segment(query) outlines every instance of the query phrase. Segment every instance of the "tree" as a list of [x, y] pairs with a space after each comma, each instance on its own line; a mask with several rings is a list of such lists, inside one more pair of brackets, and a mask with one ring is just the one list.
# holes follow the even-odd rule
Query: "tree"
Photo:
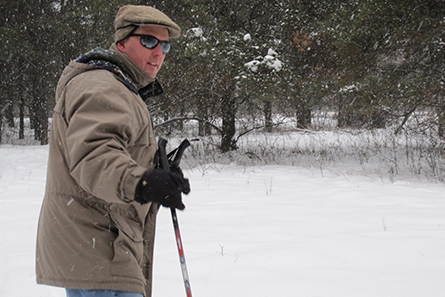
[[338, 66], [337, 61], [333, 53], [331, 30], [331, 25], [337, 13], [347, 5], [348, 1], [320, 1], [290, 0], [285, 2], [281, 20], [282, 27], [280, 38], [284, 43], [283, 53], [285, 68], [285, 76], [283, 80], [286, 81], [289, 101], [295, 111], [298, 128], [308, 128], [311, 124], [311, 109], [325, 105], [323, 99], [332, 95], [336, 79], [335, 72]]
[[43, 144], [47, 144], [48, 119], [47, 100], [49, 91], [54, 87], [54, 81], [47, 77], [53, 70], [54, 63], [52, 55], [52, 37], [55, 31], [50, 20], [54, 19], [54, 9], [51, 1], [16, 1], [5, 7], [7, 18], [2, 25], [4, 34], [3, 51], [10, 53], [3, 61], [8, 72], [2, 74], [5, 82], [2, 86], [5, 94], [8, 98], [3, 98], [3, 102], [11, 102], [15, 106], [20, 102], [20, 110], [23, 110], [23, 104], [31, 111], [31, 124], [35, 131], [35, 138]]
[[407, 0], [401, 1], [379, 0], [367, 1], [355, 1], [346, 10], [340, 10], [336, 16], [337, 29], [331, 31], [334, 48], [333, 53], [338, 59], [338, 91], [348, 88], [355, 88], [353, 95], [343, 96], [339, 92], [340, 121], [344, 115], [350, 119], [344, 121], [346, 125], [360, 127], [366, 126], [373, 127], [382, 127], [389, 122], [404, 118], [403, 123], [415, 110], [428, 106], [431, 101], [426, 95], [433, 85], [437, 87], [440, 82], [441, 65], [440, 58], [444, 56], [441, 52], [439, 37], [444, 30], [443, 16], [445, 12], [443, 1], [415, 1]]
[[27, 1], [20, 0], [3, 4], [1, 28], [3, 53], [9, 53], [2, 56], [1, 61], [7, 71], [2, 73], [0, 102], [2, 106], [12, 105], [11, 113], [18, 111], [20, 118], [20, 136], [23, 137], [23, 118], [29, 115], [35, 138], [45, 145], [48, 141], [48, 120], [49, 112], [54, 104], [53, 100], [58, 77], [64, 67], [72, 59], [93, 47], [109, 45], [113, 34], [113, 20], [118, 8], [123, 1], [107, 1], [97, 0], [93, 1], [73, 0], [50, 1], [38, 0]]
[[[220, 150], [225, 151], [236, 149], [237, 135], [237, 116], [242, 107], [247, 102], [245, 92], [239, 91], [243, 83], [240, 79], [241, 75], [247, 73], [246, 63], [254, 60], [258, 52], [244, 37], [252, 31], [251, 37], [261, 39], [266, 46], [260, 46], [260, 51], [264, 55], [276, 39], [275, 32], [279, 24], [272, 23], [272, 19], [277, 17], [279, 4], [275, 1], [265, 3], [261, 1], [228, 1], [200, 0], [187, 7], [189, 12], [182, 19], [186, 25], [184, 29], [185, 37], [175, 43], [179, 49], [172, 61], [172, 67], [170, 67], [170, 61], [166, 61], [167, 71], [162, 72], [161, 76], [167, 84], [176, 87], [169, 90], [169, 97], [173, 99], [175, 103], [181, 102], [190, 108], [181, 108], [188, 111], [190, 117], [198, 118], [203, 123], [201, 133], [204, 133], [203, 128], [211, 126], [221, 134]], [[178, 104], [178, 108], [183, 107], [182, 103]], [[179, 4], [180, 8], [188, 6]], [[217, 122], [221, 123], [220, 127]]]
[[[397, 134], [402, 130], [417, 111], [423, 111], [426, 116], [422, 118], [421, 125], [443, 136], [445, 132], [445, 78], [443, 72], [445, 65], [445, 44], [443, 39], [445, 4], [442, 0], [356, 0], [352, 1], [294, 0], [273, 1], [219, 0], [176, 1], [156, 0], [151, 4], [162, 10], [183, 28], [183, 37], [172, 41], [175, 49], [167, 57], [159, 77], [166, 91], [164, 95], [150, 100], [149, 107], [158, 128], [174, 122], [170, 129], [182, 129], [184, 120], [199, 120], [199, 135], [207, 135], [214, 131], [221, 135], [220, 147], [223, 152], [236, 149], [238, 139], [248, 132], [261, 127], [269, 131], [274, 124], [274, 114], [279, 113], [288, 116], [296, 116], [298, 128], [310, 128], [312, 111], [321, 108], [337, 109], [339, 127], [375, 128], [393, 125]], [[1, 65], [7, 70], [0, 73], [0, 128], [4, 122], [12, 126], [14, 117], [19, 117], [22, 137], [25, 116], [30, 118], [37, 140], [47, 143], [47, 119], [54, 103], [53, 98], [58, 77], [69, 61], [94, 47], [109, 47], [113, 36], [113, 20], [119, 7], [127, 1], [120, 0], [87, 0], [29, 1], [20, 0], [0, 4]], [[146, 4], [139, 0], [133, 4]]]

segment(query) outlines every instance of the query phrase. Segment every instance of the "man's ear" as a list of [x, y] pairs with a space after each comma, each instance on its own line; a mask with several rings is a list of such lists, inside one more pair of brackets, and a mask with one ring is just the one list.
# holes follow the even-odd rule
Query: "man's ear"
[[121, 42], [117, 43], [117, 47], [122, 53], [126, 53], [125, 41], [127, 40], [122, 40], [124, 41], [119, 41]]

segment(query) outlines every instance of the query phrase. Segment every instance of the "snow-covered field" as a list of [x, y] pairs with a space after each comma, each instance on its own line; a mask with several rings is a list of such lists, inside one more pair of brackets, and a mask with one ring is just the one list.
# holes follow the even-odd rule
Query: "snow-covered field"
[[[308, 167], [290, 166], [241, 166], [213, 164], [203, 170], [197, 167], [185, 170], [192, 184], [192, 193], [184, 199], [188, 209], [178, 214], [193, 294], [196, 297], [296, 296], [357, 297], [406, 297], [445, 296], [445, 184], [429, 182], [403, 181], [390, 182], [384, 178], [334, 173]], [[44, 191], [48, 146], [19, 146], [3, 145], [0, 149], [0, 297], [32, 296], [37, 297], [65, 296], [62, 289], [36, 285], [34, 273], [34, 251], [37, 221]], [[162, 209], [159, 214], [155, 255], [154, 297], [185, 295], [169, 210]]]

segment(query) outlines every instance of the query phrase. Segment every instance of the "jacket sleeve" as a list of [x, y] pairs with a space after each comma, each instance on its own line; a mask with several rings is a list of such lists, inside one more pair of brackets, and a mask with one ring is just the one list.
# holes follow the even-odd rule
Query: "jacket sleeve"
[[137, 183], [151, 160], [150, 155], [139, 159], [139, 164], [130, 153], [136, 147], [140, 151], [148, 153], [149, 141], [143, 141], [142, 135], [152, 130], [148, 111], [145, 105], [139, 97], [128, 89], [107, 72], [101, 71], [94, 71], [96, 75], [93, 80], [91, 75], [81, 75], [77, 82], [73, 79], [66, 91], [65, 115], [68, 127], [66, 136], [67, 152], [67, 160], [71, 174], [82, 189], [95, 196], [109, 202], [130, 202], [134, 200], [134, 193]]

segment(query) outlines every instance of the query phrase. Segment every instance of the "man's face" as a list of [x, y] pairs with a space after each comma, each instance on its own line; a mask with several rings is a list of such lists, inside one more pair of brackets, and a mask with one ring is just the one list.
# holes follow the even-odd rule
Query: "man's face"
[[[161, 44], [159, 44], [153, 49], [148, 49], [142, 45], [139, 36], [131, 36], [118, 44], [119, 50], [124, 53], [150, 77], [155, 78], [162, 65], [166, 54], [162, 53]], [[169, 34], [167, 29], [162, 27], [144, 26], [137, 29], [133, 34], [138, 34], [151, 35], [162, 41], [169, 41]]]

